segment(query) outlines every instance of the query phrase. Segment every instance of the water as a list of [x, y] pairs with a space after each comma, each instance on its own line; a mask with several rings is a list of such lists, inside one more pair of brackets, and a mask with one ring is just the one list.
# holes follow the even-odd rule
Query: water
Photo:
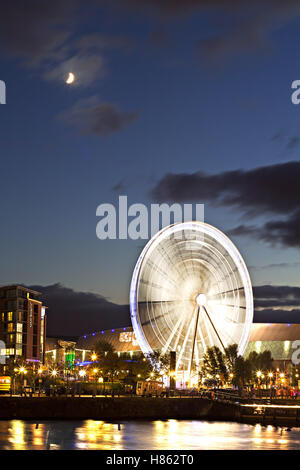
[[211, 449], [281, 449], [300, 449], [300, 428], [294, 428], [290, 431], [285, 428], [277, 428], [273, 426], [250, 425], [246, 424], [226, 422], [213, 422], [184, 420], [148, 421], [129, 421], [118, 423], [92, 420], [78, 421], [47, 421], [33, 422], [17, 420], [0, 421], [0, 450], [39, 450], [48, 449], [52, 450], [65, 449], [115, 450], [168, 449], [192, 450]]

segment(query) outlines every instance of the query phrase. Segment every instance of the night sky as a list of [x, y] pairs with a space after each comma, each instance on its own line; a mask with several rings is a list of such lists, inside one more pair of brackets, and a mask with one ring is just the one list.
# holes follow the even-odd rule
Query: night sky
[[[1, 284], [18, 283], [39, 288], [48, 304], [49, 334], [73, 335], [129, 324], [128, 307], [129, 285], [133, 267], [146, 240], [120, 240], [100, 241], [96, 236], [96, 207], [103, 202], [117, 204], [119, 195], [127, 195], [129, 204], [140, 202], [149, 205], [155, 201], [205, 203], [205, 221], [223, 230], [236, 243], [250, 270], [256, 302], [255, 318], [259, 321], [297, 321], [300, 316], [300, 107], [291, 103], [291, 83], [300, 78], [299, 46], [300, 36], [300, 6], [298, 0], [255, 0], [249, 1], [227, 0], [63, 0], [46, 1], [34, 0], [3, 0], [0, 14], [0, 79], [6, 81], [7, 105], [0, 105], [1, 206]], [[77, 77], [71, 86], [65, 83], [70, 71]]]

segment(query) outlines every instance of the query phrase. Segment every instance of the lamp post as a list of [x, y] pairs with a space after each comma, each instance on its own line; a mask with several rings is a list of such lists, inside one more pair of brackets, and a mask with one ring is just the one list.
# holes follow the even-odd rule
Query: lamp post
[[23, 395], [24, 387], [24, 375], [26, 375], [27, 371], [22, 365], [19, 370], [20, 374], [21, 374], [22, 386], [21, 395]]
[[[83, 369], [79, 371], [79, 376], [83, 379], [85, 377], [86, 373], [87, 372]], [[79, 388], [79, 397], [81, 394], [81, 383], [80, 381]]]
[[43, 372], [43, 370], [44, 369], [40, 368], [38, 370], [38, 377], [39, 375], [38, 382], [38, 394], [40, 398], [40, 396], [41, 391], [40, 386], [42, 381], [41, 376]]

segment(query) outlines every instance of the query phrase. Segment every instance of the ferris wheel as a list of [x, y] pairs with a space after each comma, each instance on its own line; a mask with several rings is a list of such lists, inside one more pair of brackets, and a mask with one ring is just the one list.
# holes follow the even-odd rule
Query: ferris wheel
[[228, 237], [213, 226], [200, 222], [184, 222], [167, 226], [159, 232], [147, 243], [139, 257], [134, 270], [130, 290], [130, 299], [131, 319], [137, 340], [144, 354], [149, 354], [156, 350], [166, 353], [176, 351], [176, 370], [189, 371], [198, 369], [207, 348], [216, 346], [223, 351], [229, 344], [237, 344], [239, 354], [243, 354], [248, 342], [253, 316], [253, 299], [251, 281], [247, 268], [238, 250]]

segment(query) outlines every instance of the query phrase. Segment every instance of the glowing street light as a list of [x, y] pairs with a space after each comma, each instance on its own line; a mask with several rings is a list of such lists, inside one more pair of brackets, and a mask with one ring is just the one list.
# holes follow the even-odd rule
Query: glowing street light
[[258, 378], [262, 376], [262, 372], [261, 371], [257, 371], [256, 375]]
[[54, 378], [57, 374], [57, 370], [52, 370], [51, 376], [52, 375]]
[[97, 356], [94, 352], [91, 356], [91, 360], [94, 361], [96, 361], [97, 357]]
[[86, 374], [85, 370], [80, 370], [79, 372], [79, 376], [82, 377], [84, 377]]
[[93, 373], [96, 374], [98, 373], [98, 369], [96, 367], [94, 370], [93, 368]]
[[272, 378], [273, 377], [273, 373], [271, 372], [269, 372], [268, 375], [269, 378]]

